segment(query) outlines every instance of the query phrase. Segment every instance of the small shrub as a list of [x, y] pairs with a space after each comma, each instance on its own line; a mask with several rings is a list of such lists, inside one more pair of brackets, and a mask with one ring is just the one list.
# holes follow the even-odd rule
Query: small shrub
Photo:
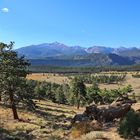
[[124, 138], [128, 138], [136, 136], [140, 136], [139, 127], [140, 129], [140, 114], [136, 113], [134, 110], [130, 110], [126, 115], [120, 122], [118, 130], [120, 135], [121, 134]]
[[81, 121], [83, 122], [76, 123], [74, 124], [71, 131], [71, 135], [73, 138], [77, 138], [92, 131], [102, 130], [102, 124], [96, 121]]

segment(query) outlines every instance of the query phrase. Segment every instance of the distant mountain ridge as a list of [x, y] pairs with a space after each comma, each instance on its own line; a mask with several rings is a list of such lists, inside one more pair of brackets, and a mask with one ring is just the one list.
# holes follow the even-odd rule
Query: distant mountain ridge
[[140, 62], [140, 48], [132, 47], [134, 48], [126, 48], [124, 47], [114, 48], [102, 46], [94, 46], [86, 48], [79, 46], [69, 46], [62, 43], [56, 42], [52, 42], [54, 43], [45, 43], [37, 45], [32, 45], [20, 48], [16, 50], [19, 54], [20, 55], [24, 55], [29, 59], [31, 59], [31, 63], [34, 64], [40, 65], [43, 64], [47, 65], [68, 66], [89, 66], [108, 65], [128, 65], [135, 64]]
[[53, 43], [46, 43], [37, 45], [33, 45], [20, 48], [16, 50], [20, 55], [24, 55], [23, 54], [28, 58], [38, 58], [53, 57], [65, 55], [69, 56], [72, 55], [82, 55], [87, 54], [87, 53], [84, 48], [83, 48], [79, 46], [68, 46], [61, 43], [55, 42]]

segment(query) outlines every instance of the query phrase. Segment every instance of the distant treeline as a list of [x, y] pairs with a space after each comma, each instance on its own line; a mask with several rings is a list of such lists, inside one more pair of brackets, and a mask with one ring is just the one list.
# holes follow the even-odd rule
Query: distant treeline
[[116, 71], [120, 72], [127, 71], [140, 71], [140, 63], [139, 65], [119, 66], [100, 66], [96, 67], [98, 66], [94, 67], [63, 67], [47, 66], [30, 66], [29, 69], [31, 72], [36, 73], [63, 73], [61, 74], [66, 73], [64, 74], [69, 73], [94, 73], [101, 72]]
[[[97, 83], [100, 84], [102, 83], [111, 84], [122, 82], [125, 80], [126, 74], [117, 74], [119, 75], [115, 74], [106, 75], [104, 74], [100, 74], [96, 75], [95, 73], [95, 75], [85, 74], [81, 75], [83, 74], [79, 75], [75, 75], [79, 77], [83, 80], [84, 83], [89, 84]], [[70, 80], [71, 78], [72, 80], [72, 77], [68, 76]]]

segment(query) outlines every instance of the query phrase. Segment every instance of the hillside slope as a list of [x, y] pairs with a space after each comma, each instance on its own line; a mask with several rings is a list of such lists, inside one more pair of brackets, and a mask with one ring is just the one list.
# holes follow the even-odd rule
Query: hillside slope
[[[35, 112], [31, 112], [24, 109], [24, 110], [20, 109], [19, 112], [20, 121], [13, 120], [11, 110], [8, 108], [3, 107], [1, 103], [0, 110], [0, 120], [1, 118], [0, 125], [0, 140], [13, 139], [36, 140], [52, 140], [56, 139], [61, 140], [73, 140], [72, 136], [71, 135], [71, 120], [76, 113], [80, 113], [84, 111], [84, 107], [79, 110], [78, 110], [73, 107], [64, 105], [60, 105], [53, 103], [49, 101], [40, 101], [40, 102], [36, 100], [36, 101], [38, 108]], [[76, 140], [86, 140], [87, 138], [90, 140], [97, 138], [104, 139], [124, 140], [124, 139], [120, 137], [116, 131], [117, 127], [115, 125], [111, 125], [109, 126], [102, 129], [104, 130], [98, 131], [90, 131], [92, 132], [86, 134]], [[134, 105], [134, 109], [140, 108], [140, 104], [138, 103]]]

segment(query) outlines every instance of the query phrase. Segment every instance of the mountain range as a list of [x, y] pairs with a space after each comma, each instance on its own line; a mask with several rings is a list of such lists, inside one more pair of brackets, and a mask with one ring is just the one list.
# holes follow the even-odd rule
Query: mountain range
[[15, 50], [17, 51], [19, 55], [25, 55], [26, 58], [30, 59], [32, 65], [42, 65], [61, 66], [97, 66], [116, 65], [127, 65], [138, 64], [140, 61], [140, 48], [132, 47], [134, 48], [126, 48], [124, 47], [114, 48], [102, 46], [94, 46], [86, 48], [79, 46], [69, 46], [62, 43], [56, 42], [52, 42], [54, 43], [47, 43], [36, 45], [32, 45], [24, 47]]

